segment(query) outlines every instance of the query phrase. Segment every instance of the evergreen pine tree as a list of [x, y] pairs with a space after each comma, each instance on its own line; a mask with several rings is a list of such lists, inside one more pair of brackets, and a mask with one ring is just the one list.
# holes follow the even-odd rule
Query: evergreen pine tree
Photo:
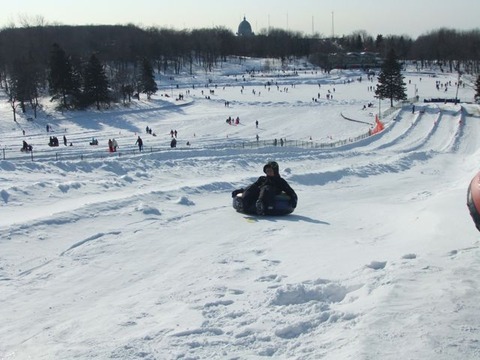
[[476, 88], [475, 98], [476, 102], [480, 102], [480, 75], [478, 75], [475, 84], [475, 90]]
[[153, 68], [151, 64], [147, 59], [143, 59], [141, 69], [140, 80], [139, 82], [140, 92], [147, 94], [147, 98], [150, 99], [151, 95], [155, 93], [158, 89], [155, 79]]
[[68, 107], [67, 98], [70, 94], [73, 98], [73, 101], [78, 100], [79, 90], [80, 86], [79, 79], [75, 72], [70, 60], [63, 49], [59, 45], [54, 43], [50, 58], [49, 87], [50, 94], [54, 97], [61, 97], [63, 107]]
[[100, 109], [100, 102], [108, 102], [109, 98], [108, 87], [108, 80], [104, 68], [97, 57], [93, 54], [92, 54], [87, 65], [85, 69], [84, 80], [84, 99], [87, 105], [96, 104], [97, 109]]
[[404, 78], [401, 72], [401, 64], [397, 60], [395, 52], [392, 48], [388, 54], [382, 66], [381, 71], [378, 77], [378, 81], [379, 83], [375, 91], [376, 96], [382, 99], [390, 99], [391, 105], [393, 108], [393, 100], [406, 100], [406, 86], [403, 80]]

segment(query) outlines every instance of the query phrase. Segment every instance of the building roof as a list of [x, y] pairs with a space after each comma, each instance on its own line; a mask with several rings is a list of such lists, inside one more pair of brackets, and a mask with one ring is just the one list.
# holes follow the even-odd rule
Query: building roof
[[250, 36], [254, 35], [250, 24], [246, 19], [246, 17], [244, 17], [243, 21], [239, 24], [238, 29], [237, 35], [240, 36]]

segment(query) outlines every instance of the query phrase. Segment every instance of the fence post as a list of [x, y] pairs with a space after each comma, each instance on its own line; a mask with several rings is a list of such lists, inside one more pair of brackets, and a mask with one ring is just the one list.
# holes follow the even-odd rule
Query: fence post
[[33, 162], [33, 150], [29, 153], [31, 153], [31, 159]]
[[5, 160], [5, 148], [3, 148], [3, 160]]

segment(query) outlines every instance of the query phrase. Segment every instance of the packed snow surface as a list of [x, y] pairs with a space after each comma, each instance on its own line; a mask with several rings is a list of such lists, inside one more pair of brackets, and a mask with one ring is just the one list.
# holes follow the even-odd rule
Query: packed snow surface
[[[58, 112], [48, 98], [42, 100], [36, 119], [30, 109], [24, 114], [18, 111], [16, 123], [5, 95], [0, 96], [1, 155], [0, 174], [0, 359], [383, 359], [480, 359], [480, 238], [466, 207], [466, 193], [470, 181], [480, 168], [480, 108], [473, 103], [473, 78], [463, 75], [457, 88], [458, 75], [435, 70], [421, 72], [409, 67], [404, 75], [409, 100], [391, 109], [389, 101], [377, 101], [373, 91], [377, 78], [357, 70], [336, 70], [328, 74], [299, 63], [284, 69], [273, 60], [229, 61], [210, 74], [158, 76], [160, 91], [149, 100], [144, 95], [126, 106], [119, 104], [99, 110]], [[254, 181], [270, 159], [279, 162], [281, 174], [298, 193], [298, 206], [293, 214], [281, 217], [261, 217], [239, 214], [232, 207], [231, 192]], [[379, 110], [386, 130], [369, 137]], [[456, 98], [460, 103], [423, 103], [424, 98]], [[119, 142], [119, 151], [109, 154], [106, 143], [112, 137]], [[19, 152], [23, 139], [33, 146], [33, 154]], [[177, 130], [177, 148], [170, 148], [171, 130]], [[49, 136], [58, 136], [60, 147], [48, 147]], [[134, 145], [139, 135], [144, 141], [143, 153]], [[238, 125], [226, 123], [228, 117], [239, 118]], [[99, 146], [88, 145], [92, 138], [98, 138]]]

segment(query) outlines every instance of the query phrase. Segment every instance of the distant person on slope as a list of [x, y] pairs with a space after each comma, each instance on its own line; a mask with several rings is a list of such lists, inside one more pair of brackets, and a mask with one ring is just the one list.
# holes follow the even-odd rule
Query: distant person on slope
[[275, 196], [280, 194], [283, 190], [290, 197], [290, 201], [292, 208], [296, 207], [298, 198], [294, 190], [290, 186], [285, 179], [281, 178], [279, 171], [278, 162], [270, 161], [262, 168], [266, 176], [260, 176], [257, 181], [245, 189], [236, 190], [232, 192], [232, 197], [238, 196], [237, 194], [242, 193], [242, 208], [247, 211], [254, 205], [258, 215], [263, 215], [268, 214], [270, 210], [274, 210], [274, 202]]
[[139, 135], [135, 143], [137, 146], [138, 144], [139, 150], [140, 151], [142, 151], [143, 147], [143, 141]]

